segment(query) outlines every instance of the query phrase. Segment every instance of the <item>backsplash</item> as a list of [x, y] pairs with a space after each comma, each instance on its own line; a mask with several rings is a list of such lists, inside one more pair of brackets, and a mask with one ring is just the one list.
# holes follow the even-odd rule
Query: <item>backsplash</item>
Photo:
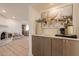
[[43, 30], [42, 34], [45, 35], [50, 35], [51, 36], [52, 35], [53, 36], [58, 33], [59, 35], [59, 32], [60, 34], [59, 29], [52, 29], [46, 28], [48, 29], [43, 29]]

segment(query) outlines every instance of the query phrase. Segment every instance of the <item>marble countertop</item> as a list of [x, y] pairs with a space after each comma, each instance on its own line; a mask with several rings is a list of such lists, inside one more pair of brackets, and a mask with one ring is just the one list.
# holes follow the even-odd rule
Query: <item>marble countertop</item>
[[73, 40], [79, 40], [79, 38], [72, 38], [60, 37], [49, 35], [40, 35], [37, 34], [33, 36], [40, 36], [53, 38], [62, 39]]

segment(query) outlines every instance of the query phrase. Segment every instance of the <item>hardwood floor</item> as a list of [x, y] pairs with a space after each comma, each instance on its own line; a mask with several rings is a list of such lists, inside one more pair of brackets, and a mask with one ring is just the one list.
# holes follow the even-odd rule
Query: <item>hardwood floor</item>
[[28, 41], [29, 38], [27, 37], [23, 37], [23, 38], [15, 40], [12, 41], [6, 44], [7, 45], [0, 46], [0, 56], [28, 56], [29, 45], [27, 44], [29, 44]]

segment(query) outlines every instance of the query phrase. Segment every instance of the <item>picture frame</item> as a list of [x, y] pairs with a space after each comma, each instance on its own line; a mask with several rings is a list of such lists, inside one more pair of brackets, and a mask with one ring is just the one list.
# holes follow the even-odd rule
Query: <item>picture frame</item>
[[[69, 6], [65, 6], [60, 8], [52, 9], [50, 9], [46, 11], [43, 11], [41, 14], [41, 19], [45, 22], [42, 22], [42, 28], [52, 28], [50, 29], [55, 28], [60, 28], [66, 26], [64, 25], [68, 17], [72, 17], [73, 15], [73, 11], [72, 13], [73, 9], [73, 5], [67, 5]], [[73, 23], [72, 21], [73, 19], [73, 18], [69, 20]]]

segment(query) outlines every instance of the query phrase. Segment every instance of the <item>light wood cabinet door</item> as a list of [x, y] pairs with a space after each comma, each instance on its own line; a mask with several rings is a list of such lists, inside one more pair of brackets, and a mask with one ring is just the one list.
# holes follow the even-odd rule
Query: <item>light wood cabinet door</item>
[[40, 41], [38, 36], [32, 36], [32, 54], [35, 56], [40, 56]]
[[61, 39], [52, 38], [52, 56], [62, 56], [63, 54], [63, 40]]
[[64, 57], [65, 56], [79, 56], [79, 41], [77, 40], [78, 41], [74, 40], [65, 40], [63, 52]]
[[63, 56], [68, 56], [70, 53], [70, 44], [69, 40], [63, 40]]
[[37, 36], [33, 36], [32, 39], [32, 52], [34, 56], [51, 56], [51, 39], [46, 37]]
[[41, 41], [40, 45], [41, 49], [40, 47], [41, 52], [40, 50], [41, 53], [41, 56], [51, 56], [51, 39], [47, 37], [41, 37], [40, 41]]

